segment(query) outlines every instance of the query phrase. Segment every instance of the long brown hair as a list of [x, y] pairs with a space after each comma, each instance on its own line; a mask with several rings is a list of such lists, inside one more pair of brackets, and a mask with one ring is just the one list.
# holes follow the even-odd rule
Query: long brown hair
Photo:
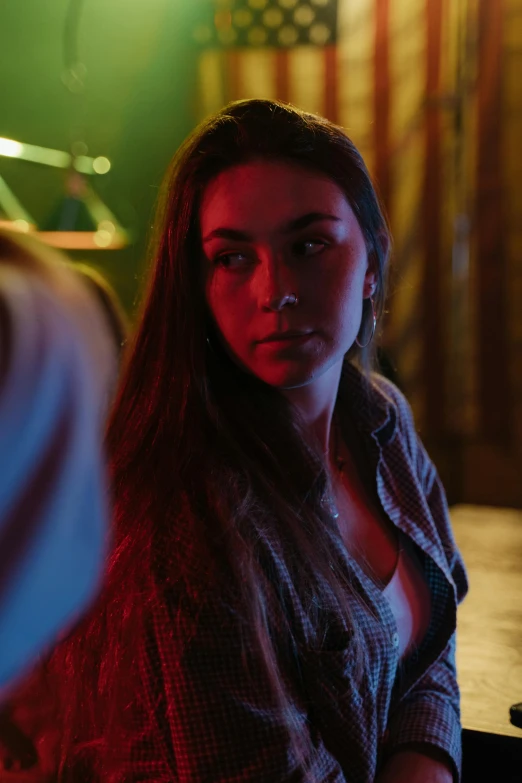
[[[276, 589], [261, 561], [255, 541], [266, 531], [286, 558], [294, 587], [316, 628], [321, 608], [333, 594], [349, 619], [352, 590], [337, 562], [334, 546], [335, 526], [322, 501], [328, 478], [323, 458], [308, 445], [296, 413], [281, 393], [240, 370], [213, 339], [200, 279], [198, 213], [203, 188], [222, 170], [255, 157], [288, 160], [323, 173], [341, 187], [356, 215], [379, 273], [375, 301], [378, 312], [382, 310], [388, 233], [380, 205], [363, 160], [343, 130], [321, 118], [274, 101], [251, 100], [232, 103], [199, 126], [176, 153], [166, 178], [156, 224], [151, 274], [141, 316], [128, 356], [107, 437], [115, 505], [113, 550], [103, 594], [92, 614], [54, 654], [53, 667], [59, 676], [65, 707], [65, 765], [76, 754], [90, 747], [103, 780], [110, 780], [111, 756], [120, 741], [128, 705], [129, 677], [136, 670], [135, 645], [155, 601], [163, 601], [166, 581], [205, 599], [206, 590], [230, 591], [250, 628], [282, 711], [288, 706], [277, 649], [266, 608]], [[354, 346], [348, 360], [365, 362], [365, 354]]]

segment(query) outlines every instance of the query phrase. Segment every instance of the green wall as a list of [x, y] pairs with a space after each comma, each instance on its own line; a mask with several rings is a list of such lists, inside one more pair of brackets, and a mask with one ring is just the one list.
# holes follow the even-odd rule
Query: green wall
[[[110, 173], [93, 181], [94, 186], [122, 223], [133, 231], [135, 242], [125, 250], [70, 254], [76, 259], [86, 259], [104, 272], [117, 288], [127, 309], [131, 312], [143, 271], [147, 231], [160, 180], [171, 156], [194, 124], [196, 53], [190, 43], [190, 30], [201, 4], [193, 0], [84, 0], [78, 30], [78, 55], [87, 68], [84, 93], [74, 95], [62, 84], [64, 23], [70, 0], [2, 0], [0, 7], [0, 136], [67, 151], [76, 139], [86, 142], [90, 156], [106, 155], [113, 163]], [[44, 220], [62, 193], [64, 172], [9, 158], [0, 158], [0, 173], [38, 223]]]

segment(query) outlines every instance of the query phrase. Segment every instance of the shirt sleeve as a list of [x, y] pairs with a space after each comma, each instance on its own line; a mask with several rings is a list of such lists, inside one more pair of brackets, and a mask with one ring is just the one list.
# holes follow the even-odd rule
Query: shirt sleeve
[[456, 677], [455, 658], [455, 635], [454, 633], [442, 656], [429, 668], [403, 701], [388, 725], [387, 755], [413, 744], [435, 747], [446, 755], [452, 769], [455, 783], [460, 780], [461, 760], [461, 744], [460, 699]]
[[338, 763], [327, 751], [320, 737], [311, 737], [306, 711], [301, 702], [297, 689], [287, 682], [290, 714], [298, 744], [294, 746], [271, 689], [264, 667], [253, 652], [252, 637], [231, 609], [215, 600], [194, 611], [187, 608], [175, 617], [166, 609], [156, 614], [154, 630], [143, 649], [142, 675], [145, 679], [146, 701], [142, 735], [134, 737], [120, 781], [125, 782], [175, 780], [181, 783], [195, 783], [211, 780], [215, 783], [231, 783], [235, 781], [262, 783], [298, 783], [307, 779], [306, 772], [318, 783], [347, 783]]
[[[403, 700], [388, 726], [387, 752], [391, 753], [413, 743], [435, 747], [446, 754], [453, 770], [454, 780], [460, 781], [461, 751], [460, 694], [457, 679], [455, 659], [456, 634], [454, 629], [449, 641], [441, 655], [429, 668]], [[416, 472], [444, 551], [455, 592], [457, 602], [461, 601], [467, 593], [468, 585], [464, 564], [454, 539], [445, 492], [437, 472], [415, 430], [411, 408], [397, 391], [394, 395], [405, 436], [409, 439], [411, 456], [416, 466]]]

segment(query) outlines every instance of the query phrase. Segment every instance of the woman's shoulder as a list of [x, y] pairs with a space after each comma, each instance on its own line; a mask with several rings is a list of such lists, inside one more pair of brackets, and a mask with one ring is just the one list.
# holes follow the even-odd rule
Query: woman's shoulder
[[416, 463], [424, 456], [424, 450], [422, 446], [411, 406], [403, 391], [398, 388], [392, 381], [377, 372], [371, 372], [369, 379], [374, 394], [387, 403], [389, 412], [389, 423], [393, 425], [393, 439], [398, 438], [409, 458]]
[[416, 430], [414, 415], [410, 403], [402, 390], [394, 383], [386, 377], [376, 371], [369, 374], [369, 384], [373, 394], [375, 394], [391, 408], [395, 416], [400, 429], [406, 434], [409, 433], [415, 436]]
[[387, 402], [392, 404], [396, 409], [401, 420], [406, 419], [413, 421], [413, 414], [409, 403], [404, 393], [400, 390], [398, 386], [386, 377], [378, 372], [372, 371], [369, 375], [370, 386], [374, 392], [384, 398]]

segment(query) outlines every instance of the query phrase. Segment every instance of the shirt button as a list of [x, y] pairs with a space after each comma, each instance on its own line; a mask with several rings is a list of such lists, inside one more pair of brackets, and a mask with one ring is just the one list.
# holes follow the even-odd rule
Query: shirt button
[[399, 635], [396, 631], [392, 636], [392, 644], [394, 648], [398, 648], [399, 644]]

